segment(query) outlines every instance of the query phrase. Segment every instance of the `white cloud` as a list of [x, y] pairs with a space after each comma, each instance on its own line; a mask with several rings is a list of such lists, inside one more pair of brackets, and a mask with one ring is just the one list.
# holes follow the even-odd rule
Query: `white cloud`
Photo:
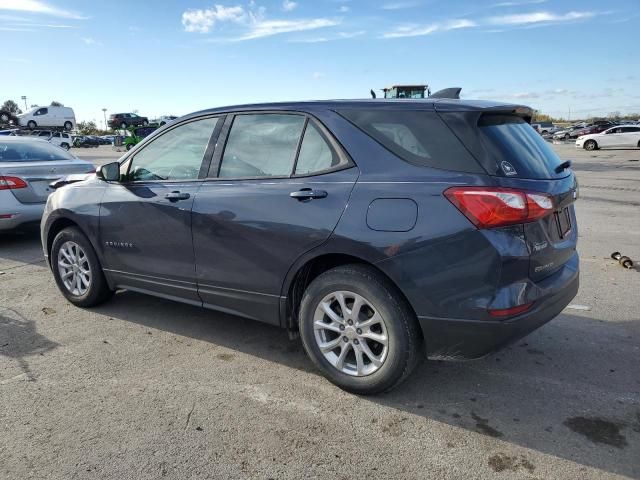
[[[595, 16], [596, 12], [586, 11], [572, 11], [563, 14], [541, 11], [528, 13], [493, 16], [476, 20], [460, 19], [455, 19], [424, 25], [413, 24], [400, 26], [389, 32], [384, 33], [381, 38], [397, 38], [421, 36], [453, 30], [480, 27], [497, 27], [530, 28], [555, 24], [566, 23], [589, 19]], [[499, 28], [490, 28], [483, 31], [491, 33], [499, 33], [506, 30]]]
[[74, 19], [86, 19], [88, 18], [76, 12], [55, 7], [39, 0], [0, 0], [0, 10], [7, 10], [49, 15], [63, 18]]
[[341, 6], [340, 6], [338, 10], [341, 13], [345, 13], [350, 11], [350, 7], [345, 5]]
[[391, 3], [383, 4], [380, 8], [384, 10], [398, 10], [416, 7], [417, 6], [419, 5], [419, 2], [413, 1], [406, 1], [402, 2], [395, 2]]
[[86, 45], [91, 46], [102, 46], [102, 43], [98, 41], [91, 37], [83, 37], [82, 40]]
[[549, 0], [521, 0], [517, 1], [507, 1], [494, 4], [492, 7], [500, 8], [503, 7], [510, 7], [528, 5], [535, 4], [539, 4], [547, 2]]
[[585, 12], [572, 11], [565, 14], [559, 14], [542, 11], [540, 12], [536, 12], [498, 16], [491, 17], [487, 19], [488, 23], [494, 25], [524, 25], [540, 23], [555, 23], [566, 22], [590, 18], [594, 16], [595, 12], [583, 11]]
[[335, 35], [330, 36], [314, 37], [297, 39], [290, 41], [293, 43], [322, 43], [336, 40], [340, 40], [349, 39], [363, 35], [367, 32], [363, 30], [362, 31], [348, 32], [339, 32]]
[[434, 33], [460, 29], [476, 27], [477, 25], [474, 21], [463, 19], [455, 19], [440, 23], [434, 23], [427, 25], [407, 25], [398, 27], [396, 30], [389, 32], [383, 34], [383, 38], [396, 38], [411, 37], [429, 35]]
[[286, 12], [293, 11], [298, 5], [298, 3], [294, 1], [290, 0], [283, 0], [282, 7], [282, 9]]
[[220, 5], [216, 5], [212, 8], [206, 9], [190, 9], [182, 13], [182, 23], [186, 32], [208, 33], [214, 26], [218, 22], [230, 22], [241, 23], [247, 20], [247, 14], [242, 6], [237, 6], [227, 7]]
[[269, 20], [265, 19], [265, 7], [257, 7], [256, 2], [251, 1], [248, 10], [239, 5], [230, 7], [218, 5], [208, 9], [191, 9], [182, 13], [182, 24], [186, 32], [208, 33], [214, 29], [218, 23], [234, 23], [242, 27], [243, 32], [239, 36], [220, 39], [212, 39], [208, 41], [240, 41], [261, 38], [285, 33], [306, 31], [335, 26], [341, 23], [340, 19], [317, 18], [305, 19], [277, 19]]
[[340, 21], [324, 18], [318, 18], [314, 19], [282, 20], [263, 20], [252, 23], [250, 31], [235, 40], [250, 40], [285, 33], [305, 31], [329, 27], [338, 25]]

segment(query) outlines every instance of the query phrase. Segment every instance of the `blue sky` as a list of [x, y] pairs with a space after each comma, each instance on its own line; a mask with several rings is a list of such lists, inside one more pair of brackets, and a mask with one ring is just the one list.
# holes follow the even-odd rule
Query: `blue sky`
[[527, 104], [551, 114], [574, 118], [613, 112], [640, 112], [639, 0], [390, 0], [377, 2], [358, 0], [202, 0], [162, 1], [0, 0], [0, 36], [3, 46], [3, 72], [0, 82], [0, 101], [28, 96], [28, 103], [45, 105], [54, 99], [74, 108], [78, 119], [102, 121], [102, 107], [110, 112], [135, 111], [150, 117], [165, 114], [184, 114], [204, 108], [240, 103], [289, 100], [368, 97], [369, 90], [396, 83], [428, 82], [433, 91], [450, 86], [461, 86], [465, 97], [503, 100]]

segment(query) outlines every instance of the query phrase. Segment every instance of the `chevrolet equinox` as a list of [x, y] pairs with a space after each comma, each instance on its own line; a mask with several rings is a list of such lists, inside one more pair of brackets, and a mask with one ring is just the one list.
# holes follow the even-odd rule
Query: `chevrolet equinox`
[[533, 331], [559, 314], [578, 291], [579, 270], [576, 217], [577, 182], [568, 162], [563, 162], [530, 125], [532, 112], [527, 106], [450, 99], [407, 100], [324, 101], [253, 105], [205, 110], [181, 118], [154, 133], [116, 162], [102, 166], [88, 179], [61, 187], [49, 197], [42, 222], [42, 246], [60, 291], [74, 305], [90, 308], [108, 299], [116, 289], [128, 289], [276, 325], [299, 333], [308, 356], [329, 380], [346, 390], [364, 395], [389, 390], [407, 377], [420, 358], [471, 359], [486, 355]]

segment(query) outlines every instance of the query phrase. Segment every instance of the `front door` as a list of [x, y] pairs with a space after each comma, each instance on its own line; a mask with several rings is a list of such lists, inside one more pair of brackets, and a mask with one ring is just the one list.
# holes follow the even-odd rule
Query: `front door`
[[208, 148], [219, 118], [211, 117], [191, 121], [176, 126], [144, 145], [123, 163], [121, 169], [121, 181], [109, 184], [102, 199], [100, 215], [100, 236], [106, 273], [117, 286], [199, 303], [195, 281], [194, 258], [191, 234], [191, 211], [196, 193], [201, 184], [200, 173], [204, 159], [212, 151]]
[[358, 175], [358, 170], [341, 151], [321, 125], [303, 115], [283, 113], [254, 113], [238, 115], [227, 120], [232, 123], [223, 152], [217, 149], [209, 179], [204, 182], [196, 197], [193, 209], [193, 235], [199, 293], [206, 306], [274, 324], [279, 323], [279, 302], [284, 278], [295, 260], [306, 252], [322, 243], [330, 236], [346, 206], [351, 191]]

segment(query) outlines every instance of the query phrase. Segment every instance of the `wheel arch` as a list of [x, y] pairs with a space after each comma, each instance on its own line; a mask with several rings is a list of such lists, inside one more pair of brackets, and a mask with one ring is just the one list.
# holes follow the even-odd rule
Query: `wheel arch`
[[303, 295], [308, 285], [321, 274], [333, 268], [349, 264], [358, 264], [370, 267], [389, 281], [399, 298], [401, 298], [416, 318], [416, 312], [406, 296], [391, 277], [387, 273], [374, 263], [350, 252], [321, 252], [309, 258], [308, 257], [299, 262], [288, 274], [283, 287], [283, 293], [280, 311], [281, 325], [290, 331], [297, 331], [298, 313]]

